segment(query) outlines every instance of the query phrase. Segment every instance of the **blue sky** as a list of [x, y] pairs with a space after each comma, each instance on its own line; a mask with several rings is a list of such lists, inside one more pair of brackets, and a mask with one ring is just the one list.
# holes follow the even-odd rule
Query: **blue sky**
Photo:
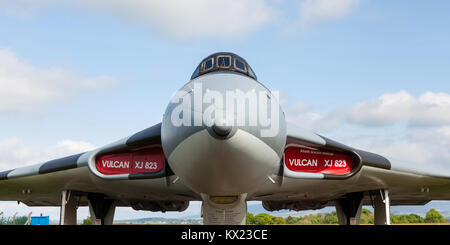
[[450, 32], [449, 1], [306, 0], [187, 1], [95, 0], [91, 1], [21, 0], [17, 1], [0, 1], [0, 129], [0, 171], [31, 164], [109, 143], [159, 122], [171, 95], [186, 82], [202, 58], [216, 51], [229, 51], [237, 53], [249, 62], [263, 84], [272, 89], [281, 91], [283, 106], [290, 121], [348, 144], [398, 158], [440, 167], [450, 164]]

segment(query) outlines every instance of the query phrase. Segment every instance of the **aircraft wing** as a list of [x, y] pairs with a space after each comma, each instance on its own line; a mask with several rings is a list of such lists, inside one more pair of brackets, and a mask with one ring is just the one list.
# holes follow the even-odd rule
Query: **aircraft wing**
[[[61, 191], [70, 190], [75, 193], [101, 193], [110, 198], [118, 201], [117, 206], [135, 206], [147, 202], [171, 202], [199, 199], [197, 195], [181, 183], [169, 168], [161, 147], [161, 122], [124, 139], [88, 152], [78, 154], [38, 164], [0, 172], [0, 201], [20, 201], [30, 206], [59, 206], [61, 202]], [[87, 205], [86, 198], [80, 195], [79, 206]], [[140, 162], [139, 166], [134, 166], [134, 161]]]
[[[415, 164], [388, 158], [369, 152], [353, 148], [306, 130], [287, 124], [287, 142], [284, 156], [280, 165], [280, 170], [278, 176], [273, 176], [250, 198], [254, 200], [262, 200], [265, 207], [269, 210], [290, 209], [297, 210], [316, 209], [333, 205], [333, 201], [338, 199], [349, 193], [366, 192], [364, 203], [371, 204], [371, 194], [380, 190], [389, 190], [391, 205], [422, 205], [432, 200], [450, 200], [450, 167], [445, 169], [434, 169], [427, 165]], [[327, 160], [329, 165], [323, 166]]]

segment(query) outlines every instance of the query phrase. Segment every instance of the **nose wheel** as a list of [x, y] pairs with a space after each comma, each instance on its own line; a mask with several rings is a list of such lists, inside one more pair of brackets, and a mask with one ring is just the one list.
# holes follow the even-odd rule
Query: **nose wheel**
[[[212, 201], [210, 197], [206, 195], [202, 195], [203, 200], [202, 205], [202, 214], [204, 225], [245, 225], [246, 221], [247, 211], [246, 194], [244, 194], [239, 196], [235, 202], [231, 203], [219, 203]], [[218, 200], [217, 198], [213, 198], [213, 200]]]

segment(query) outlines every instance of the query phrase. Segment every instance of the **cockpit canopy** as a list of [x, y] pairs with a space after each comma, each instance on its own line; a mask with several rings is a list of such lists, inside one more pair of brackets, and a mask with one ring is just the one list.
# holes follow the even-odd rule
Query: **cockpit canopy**
[[245, 60], [239, 56], [235, 54], [227, 52], [223, 52], [219, 53], [216, 53], [209, 56], [204, 59], [198, 66], [192, 75], [191, 80], [196, 78], [202, 75], [213, 72], [234, 72], [238, 73], [243, 74], [257, 80], [257, 78], [254, 72]]

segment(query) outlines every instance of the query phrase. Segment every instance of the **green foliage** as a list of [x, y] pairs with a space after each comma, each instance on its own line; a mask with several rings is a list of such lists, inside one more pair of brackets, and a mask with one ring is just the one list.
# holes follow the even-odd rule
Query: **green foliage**
[[256, 216], [250, 213], [248, 213], [247, 216], [246, 223], [250, 225], [267, 225], [282, 224], [286, 224], [286, 220], [280, 217], [271, 216], [271, 215], [264, 213], [263, 213], [256, 215]]
[[395, 224], [416, 223], [444, 223], [448, 222], [439, 212], [434, 209], [430, 209], [426, 214], [425, 218], [420, 216], [416, 214], [398, 215], [391, 214], [391, 223]]
[[254, 225], [255, 223], [254, 224], [255, 220], [254, 215], [251, 213], [247, 213], [246, 220], [246, 224], [249, 225]]
[[360, 219], [360, 224], [374, 224], [374, 213], [367, 209], [362, 209]]
[[[16, 217], [15, 221], [15, 225], [23, 225], [27, 222], [28, 218], [27, 216], [18, 216], [20, 217]], [[0, 217], [0, 225], [13, 225], [13, 223], [12, 218], [7, 218], [7, 219], [2, 217], [1, 219]]]
[[313, 214], [302, 217], [294, 217], [290, 216], [285, 219], [281, 217], [277, 217], [264, 213], [259, 214], [255, 216], [254, 214], [248, 213], [247, 218], [247, 224], [258, 225], [286, 224], [337, 224], [337, 217], [336, 212], [326, 214]]
[[424, 218], [416, 214], [412, 214], [400, 215], [391, 214], [391, 223], [394, 224], [398, 224], [417, 223], [423, 223], [425, 222]]
[[10, 218], [6, 219], [2, 217], [1, 219], [0, 217], [0, 225], [8, 225], [12, 224], [12, 222]]
[[85, 220], [84, 218], [82, 225], [92, 225], [92, 221], [90, 216], [88, 216]]
[[16, 217], [15, 221], [15, 225], [23, 225], [28, 221], [28, 217], [26, 216], [19, 216], [21, 217]]
[[439, 212], [434, 209], [430, 209], [429, 212], [426, 213], [425, 220], [426, 223], [444, 223], [448, 221], [439, 213]]
[[286, 219], [286, 223], [289, 224], [296, 224], [298, 222], [299, 218], [290, 216], [289, 215]]
[[274, 217], [273, 219], [273, 223], [276, 224], [285, 224], [287, 223], [285, 219], [281, 217]]
[[336, 212], [331, 212], [333, 213], [325, 213], [327, 214], [322, 213], [316, 214], [312, 214], [301, 217], [300, 216], [295, 224], [338, 224]]
[[[336, 212], [329, 213], [323, 213], [306, 215], [302, 217], [295, 217], [289, 216], [284, 219], [284, 218], [272, 216], [268, 214], [262, 213], [255, 216], [254, 214], [248, 213], [247, 218], [247, 224], [259, 225], [282, 224], [304, 224], [308, 225], [315, 224], [338, 224], [338, 218]], [[448, 222], [439, 212], [434, 209], [432, 209], [426, 214], [425, 218], [415, 214], [399, 215], [391, 214], [391, 223], [394, 224], [422, 223], [443, 223]], [[374, 213], [367, 209], [362, 209], [360, 219], [360, 224], [374, 224]]]

